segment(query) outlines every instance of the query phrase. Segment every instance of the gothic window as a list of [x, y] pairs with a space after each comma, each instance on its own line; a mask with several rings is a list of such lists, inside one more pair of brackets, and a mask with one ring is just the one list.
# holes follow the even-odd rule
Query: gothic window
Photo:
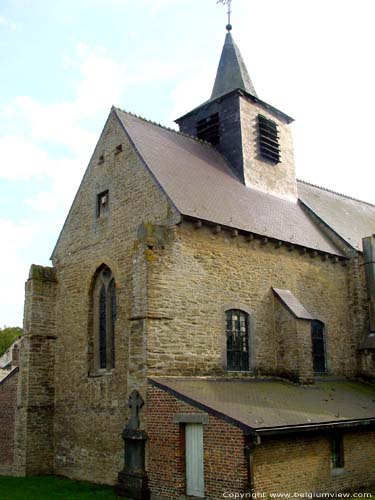
[[313, 369], [315, 374], [324, 373], [327, 371], [326, 361], [325, 334], [325, 330], [324, 323], [318, 320], [313, 320], [311, 326], [312, 343], [313, 365]]
[[260, 155], [265, 159], [273, 163], [280, 163], [280, 150], [278, 128], [276, 123], [272, 120], [268, 119], [261, 115], [258, 115], [258, 129], [259, 145]]
[[111, 369], [115, 367], [115, 326], [117, 310], [115, 281], [111, 271], [107, 266], [103, 265], [98, 270], [94, 279], [92, 312], [93, 318], [92, 324], [93, 330], [93, 366], [94, 370]]
[[249, 371], [249, 315], [244, 311], [236, 309], [226, 310], [226, 315], [225, 319], [226, 323], [227, 361], [227, 371]]

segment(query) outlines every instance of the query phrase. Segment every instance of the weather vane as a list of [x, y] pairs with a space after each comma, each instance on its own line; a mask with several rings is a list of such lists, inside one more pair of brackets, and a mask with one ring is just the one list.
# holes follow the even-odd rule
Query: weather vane
[[231, 6], [232, 0], [217, 0], [216, 4], [217, 3], [222, 3], [223, 5], [227, 5], [228, 7], [227, 16], [228, 14], [228, 23], [226, 27], [227, 31], [231, 31], [232, 27], [231, 22], [231, 15], [232, 11], [231, 10]]

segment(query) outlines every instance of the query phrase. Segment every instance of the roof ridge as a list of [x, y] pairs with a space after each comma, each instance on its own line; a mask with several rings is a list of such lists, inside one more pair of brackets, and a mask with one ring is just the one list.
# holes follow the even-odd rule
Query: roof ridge
[[325, 187], [317, 185], [307, 181], [301, 179], [297, 179], [297, 181], [303, 184], [311, 186], [336, 195], [355, 201], [366, 204], [370, 206], [375, 207], [375, 204], [371, 203], [370, 202], [341, 193]]
[[144, 117], [136, 114], [129, 111], [126, 111], [120, 108], [113, 106], [113, 109], [117, 110], [121, 112], [129, 115], [141, 120], [145, 122], [156, 126], [160, 128], [174, 133], [180, 136], [186, 137], [202, 144], [209, 146], [213, 149], [213, 145], [209, 142], [203, 139], [199, 139], [198, 137], [179, 131], [161, 124], [152, 120], [147, 119]]

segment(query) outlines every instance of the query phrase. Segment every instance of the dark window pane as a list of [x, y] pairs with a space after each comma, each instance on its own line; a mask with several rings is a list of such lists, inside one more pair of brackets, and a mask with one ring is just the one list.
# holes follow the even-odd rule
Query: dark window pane
[[315, 319], [311, 324], [312, 340], [313, 368], [315, 373], [326, 373], [325, 345], [324, 323]]
[[238, 310], [230, 310], [226, 312], [226, 326], [227, 348], [227, 369], [234, 371], [249, 371], [249, 346], [248, 323], [248, 316], [245, 312]]
[[109, 292], [111, 312], [111, 365], [113, 369], [115, 365], [115, 323], [117, 315], [116, 291], [115, 284], [113, 278], [109, 286]]
[[103, 285], [100, 291], [99, 304], [99, 348], [100, 368], [106, 368], [106, 339], [107, 335], [106, 326], [106, 293], [104, 285]]

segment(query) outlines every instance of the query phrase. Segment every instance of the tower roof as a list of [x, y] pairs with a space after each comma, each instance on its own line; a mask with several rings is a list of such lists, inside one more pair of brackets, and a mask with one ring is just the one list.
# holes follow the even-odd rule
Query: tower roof
[[257, 97], [257, 95], [253, 84], [251, 80], [247, 69], [240, 52], [230, 32], [228, 32], [226, 36], [225, 41], [220, 60], [214, 85], [211, 97], [213, 99], [236, 89], [241, 89], [254, 96]]

